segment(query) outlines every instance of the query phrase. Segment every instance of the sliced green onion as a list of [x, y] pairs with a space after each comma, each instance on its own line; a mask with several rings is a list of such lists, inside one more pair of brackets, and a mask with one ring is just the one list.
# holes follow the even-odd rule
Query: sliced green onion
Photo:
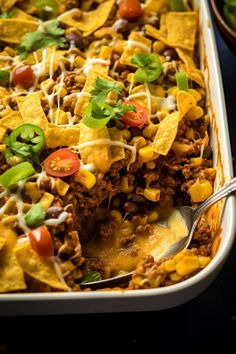
[[178, 85], [179, 90], [183, 91], [187, 91], [187, 92], [189, 91], [188, 78], [186, 73], [184, 72], [177, 72], [176, 75], [177, 87]]
[[33, 205], [29, 211], [26, 214], [24, 218], [26, 225], [30, 227], [37, 227], [41, 226], [44, 222], [46, 214], [46, 212], [45, 210], [40, 203]]
[[7, 87], [9, 85], [10, 79], [10, 74], [9, 72], [4, 70], [0, 70], [0, 86]]
[[106, 126], [107, 123], [113, 118], [115, 114], [114, 109], [110, 106], [104, 103], [96, 102], [97, 103], [94, 102], [89, 104], [84, 116], [81, 122], [90, 128], [96, 129], [100, 129]]
[[181, 12], [185, 11], [185, 7], [184, 6], [183, 0], [170, 0], [170, 7], [171, 11], [176, 12]]
[[35, 170], [32, 165], [28, 162], [22, 162], [6, 171], [1, 175], [0, 176], [0, 183], [3, 187], [8, 188], [9, 188], [15, 185], [16, 183], [21, 181], [29, 177], [35, 173]]
[[84, 277], [82, 279], [81, 284], [84, 284], [92, 282], [101, 280], [102, 278], [100, 273], [96, 271], [93, 271], [89, 273]]

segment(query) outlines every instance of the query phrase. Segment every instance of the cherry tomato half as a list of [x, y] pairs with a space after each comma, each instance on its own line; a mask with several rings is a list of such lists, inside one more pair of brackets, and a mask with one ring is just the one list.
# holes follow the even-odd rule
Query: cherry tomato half
[[142, 125], [147, 121], [148, 117], [148, 112], [145, 107], [142, 106], [132, 101], [124, 101], [124, 104], [132, 105], [136, 107], [136, 112], [132, 111], [128, 111], [126, 114], [121, 117], [121, 120], [125, 123], [130, 126], [137, 127]]
[[33, 86], [34, 82], [34, 74], [32, 69], [30, 65], [23, 65], [18, 67], [14, 70], [12, 80], [13, 78], [13, 84], [14, 86], [19, 85], [24, 88], [27, 89], [28, 89]]
[[50, 233], [45, 225], [44, 225], [30, 231], [28, 236], [32, 247], [38, 254], [39, 256], [46, 257], [50, 257], [54, 255], [54, 247], [52, 239]]
[[139, 0], [121, 0], [119, 4], [119, 15], [122, 19], [131, 20], [135, 20], [141, 17], [143, 13], [143, 11]]
[[58, 150], [49, 155], [45, 161], [44, 162], [44, 166], [46, 171], [48, 175], [56, 177], [64, 177], [69, 176], [75, 173], [79, 170], [80, 166], [80, 161], [77, 155], [67, 148], [63, 148], [63, 149]]

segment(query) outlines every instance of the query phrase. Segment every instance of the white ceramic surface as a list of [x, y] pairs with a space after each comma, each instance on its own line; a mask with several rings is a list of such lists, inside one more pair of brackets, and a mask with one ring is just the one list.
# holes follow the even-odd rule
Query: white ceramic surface
[[[66, 293], [18, 294], [4, 294], [0, 295], [0, 315], [61, 314], [96, 313], [107, 312], [139, 311], [158, 310], [170, 308], [184, 303], [195, 297], [203, 291], [214, 279], [221, 269], [231, 249], [234, 239], [236, 226], [235, 221], [236, 210], [235, 197], [231, 195], [226, 202], [222, 222], [222, 239], [217, 254], [207, 267], [197, 274], [189, 279], [175, 285], [157, 289], [131, 291], [91, 292]], [[200, 20], [201, 34], [204, 39], [203, 54], [204, 56], [204, 49], [207, 60], [210, 73], [209, 78], [210, 94], [212, 105], [216, 115], [216, 119], [220, 143], [220, 148], [223, 164], [225, 179], [233, 177], [232, 159], [225, 106], [223, 89], [219, 64], [214, 35], [207, 1], [203, 0], [196, 0], [195, 4], [200, 7]], [[213, 147], [215, 144], [215, 139], [213, 135]]]

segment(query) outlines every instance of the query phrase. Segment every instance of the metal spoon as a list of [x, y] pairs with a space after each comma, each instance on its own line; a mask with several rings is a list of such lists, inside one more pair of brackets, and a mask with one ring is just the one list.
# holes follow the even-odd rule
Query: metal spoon
[[[188, 231], [188, 235], [182, 238], [178, 241], [171, 245], [162, 258], [166, 258], [187, 248], [192, 240], [193, 234], [200, 217], [207, 209], [218, 201], [229, 195], [236, 190], [236, 177], [235, 177], [223, 187], [212, 195], [204, 202], [198, 207], [194, 209], [194, 208], [187, 206], [182, 206], [176, 208], [180, 213], [185, 221]], [[121, 286], [121, 284], [127, 284], [131, 277], [134, 272], [130, 272], [125, 274], [116, 276], [116, 277], [106, 279], [87, 283], [81, 283], [81, 287], [88, 287], [95, 288], [108, 287], [117, 285]]]

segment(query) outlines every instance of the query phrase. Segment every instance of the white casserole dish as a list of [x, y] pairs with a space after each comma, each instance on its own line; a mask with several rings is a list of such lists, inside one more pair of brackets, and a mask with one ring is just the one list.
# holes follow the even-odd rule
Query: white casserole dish
[[[67, 314], [134, 311], [141, 311], [160, 310], [170, 308], [184, 303], [190, 300], [202, 292], [214, 279], [221, 269], [231, 249], [234, 239], [236, 225], [235, 221], [236, 205], [234, 196], [230, 196], [225, 204], [221, 225], [222, 228], [220, 245], [216, 255], [207, 267], [199, 273], [188, 279], [175, 285], [165, 287], [156, 289], [124, 291], [109, 291], [89, 292], [67, 293], [54, 293], [4, 294], [0, 295], [0, 315], [25, 315], [48, 314]], [[216, 185], [220, 186], [226, 180], [233, 177], [232, 159], [222, 83], [217, 51], [215, 41], [214, 34], [207, 1], [195, 0], [195, 6], [200, 10], [200, 36], [202, 63], [209, 94], [208, 101], [209, 111], [210, 117], [214, 116], [211, 135], [215, 164], [217, 167], [217, 176]], [[212, 213], [211, 218], [216, 225], [217, 222], [214, 218], [215, 213]], [[218, 210], [223, 208], [223, 203], [218, 205]]]

